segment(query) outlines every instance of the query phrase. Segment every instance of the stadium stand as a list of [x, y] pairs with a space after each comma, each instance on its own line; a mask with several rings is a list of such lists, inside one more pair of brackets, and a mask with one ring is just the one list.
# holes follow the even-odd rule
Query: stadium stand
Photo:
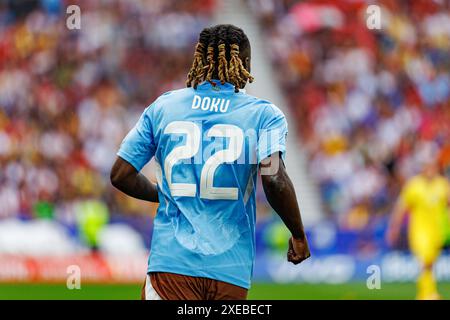
[[309, 157], [309, 170], [320, 186], [321, 194], [329, 217], [337, 219], [341, 228], [360, 230], [373, 225], [374, 218], [384, 220], [391, 209], [403, 181], [417, 172], [420, 160], [430, 152], [435, 153], [442, 152], [441, 163], [448, 173], [449, 164], [450, 114], [449, 58], [450, 40], [450, 15], [445, 1], [377, 1], [381, 8], [381, 30], [369, 30], [366, 26], [366, 5], [364, 1], [316, 1], [312, 3], [302, 3], [295, 1], [251, 0], [249, 4], [264, 26], [268, 49], [293, 114], [297, 117], [299, 132]]
[[[23, 3], [8, 1], [0, 3], [0, 203], [0, 222], [10, 218], [26, 219], [45, 218], [67, 226], [74, 236], [83, 231], [79, 216], [106, 206], [106, 215], [112, 214], [112, 221], [125, 220], [141, 232], [148, 246], [150, 223], [147, 215], [155, 211], [153, 207], [125, 196], [110, 186], [109, 172], [120, 142], [146, 107], [163, 92], [183, 86], [199, 30], [208, 23], [215, 1], [142, 1], [132, 2], [115, 0], [110, 2], [84, 1], [82, 7], [82, 24], [80, 30], [67, 30], [66, 25], [66, 3], [61, 1], [27, 1]], [[89, 203], [94, 198], [99, 204]]]

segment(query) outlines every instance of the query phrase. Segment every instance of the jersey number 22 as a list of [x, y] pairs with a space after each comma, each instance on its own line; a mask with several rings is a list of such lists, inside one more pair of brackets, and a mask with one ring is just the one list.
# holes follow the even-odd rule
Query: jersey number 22
[[[225, 124], [216, 124], [207, 131], [207, 137], [222, 137], [229, 138], [229, 143], [227, 148], [217, 152], [207, 159], [203, 166], [201, 173], [200, 186], [200, 198], [214, 200], [238, 200], [238, 188], [232, 187], [214, 187], [213, 182], [216, 169], [223, 163], [228, 162], [232, 162], [238, 159], [242, 152], [244, 139], [243, 130], [236, 126]], [[201, 141], [202, 134], [198, 125], [190, 121], [175, 121], [168, 124], [163, 132], [166, 134], [186, 134], [185, 144], [174, 148], [167, 156], [164, 161], [164, 170], [167, 182], [172, 196], [177, 196], [196, 197], [196, 185], [189, 183], [176, 183], [172, 181], [172, 170], [174, 165], [181, 160], [185, 159], [189, 159], [195, 156], [199, 150]]]

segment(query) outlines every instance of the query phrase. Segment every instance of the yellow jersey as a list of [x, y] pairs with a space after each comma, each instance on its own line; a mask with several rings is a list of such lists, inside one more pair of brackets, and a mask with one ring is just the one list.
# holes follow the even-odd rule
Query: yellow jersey
[[447, 215], [447, 208], [450, 191], [450, 183], [443, 177], [439, 176], [429, 179], [421, 175], [417, 175], [409, 180], [403, 189], [400, 196], [403, 203], [409, 212], [410, 216], [409, 225], [409, 241], [411, 249], [421, 260], [430, 261], [434, 259], [438, 256], [444, 241], [444, 220], [448, 219], [443, 215]]

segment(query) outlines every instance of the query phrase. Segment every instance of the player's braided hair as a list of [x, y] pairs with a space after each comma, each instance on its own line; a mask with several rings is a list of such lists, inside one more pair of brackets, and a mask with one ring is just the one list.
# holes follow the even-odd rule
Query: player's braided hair
[[254, 79], [249, 72], [244, 66], [240, 54], [240, 50], [243, 51], [249, 49], [250, 45], [249, 41], [243, 30], [232, 25], [218, 25], [213, 27], [203, 29], [199, 36], [199, 40], [196, 46], [192, 65], [187, 77], [186, 84], [188, 88], [192, 86], [195, 90], [198, 84], [206, 80], [209, 81], [216, 78], [220, 80], [223, 85], [226, 82], [232, 83], [235, 87], [236, 93], [249, 82], [251, 83]]

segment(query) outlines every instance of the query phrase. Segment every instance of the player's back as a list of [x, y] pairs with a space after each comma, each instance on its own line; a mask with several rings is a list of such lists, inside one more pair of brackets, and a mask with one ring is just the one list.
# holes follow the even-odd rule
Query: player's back
[[[251, 96], [241, 91], [236, 93], [232, 84], [215, 81], [201, 83], [197, 89], [189, 88], [169, 92], [159, 97], [144, 113], [139, 122], [144, 129], [138, 133], [150, 139], [150, 156], [154, 155], [157, 166], [158, 189], [160, 205], [155, 219], [149, 267], [149, 271], [163, 271], [211, 278], [228, 282], [244, 287], [249, 287], [254, 255], [254, 232], [256, 208], [255, 189], [258, 162], [276, 151], [285, 152], [284, 140], [287, 133], [286, 121], [281, 111], [270, 103]], [[144, 154], [148, 146], [142, 145]]]

